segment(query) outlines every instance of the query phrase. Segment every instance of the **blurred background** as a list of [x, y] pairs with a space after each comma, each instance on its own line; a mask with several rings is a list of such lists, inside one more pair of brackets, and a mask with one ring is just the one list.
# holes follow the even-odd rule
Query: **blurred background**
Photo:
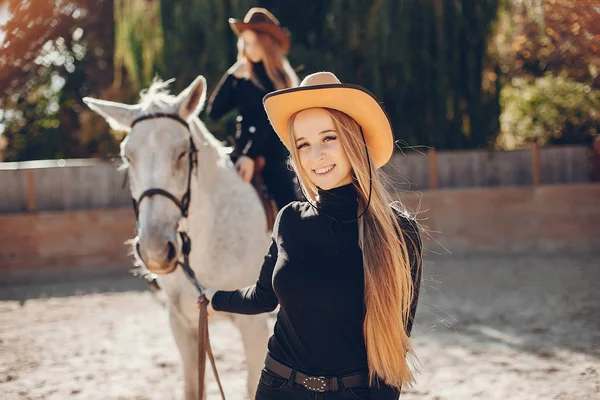
[[[110, 133], [105, 123], [82, 104], [83, 95], [135, 103], [139, 90], [148, 86], [156, 75], [166, 79], [174, 77], [173, 91], [178, 93], [199, 74], [206, 76], [211, 90], [226, 69], [236, 60], [235, 38], [226, 22], [229, 17], [241, 18], [252, 5], [269, 8], [293, 34], [290, 61], [301, 77], [318, 70], [332, 70], [344, 81], [363, 85], [379, 96], [391, 116], [398, 139], [412, 146], [430, 146], [440, 150], [481, 148], [503, 150], [526, 147], [530, 143], [548, 144], [591, 144], [598, 134], [600, 94], [600, 30], [598, 2], [593, 0], [376, 1], [359, 0], [286, 2], [282, 1], [121, 0], [4, 0], [0, 9], [2, 51], [0, 61], [0, 115], [3, 161], [64, 158], [115, 157], [120, 138]], [[210, 128], [215, 135], [224, 135], [230, 127], [214, 124]]]
[[[599, 399], [600, 395], [600, 105], [600, 0], [310, 0], [296, 1], [198, 0], [1, 0], [0, 5], [0, 397], [4, 399], [171, 399], [180, 396], [182, 377], [177, 353], [165, 317], [140, 280], [127, 274], [131, 261], [123, 242], [135, 235], [135, 223], [118, 155], [123, 134], [114, 131], [81, 101], [86, 96], [134, 104], [155, 77], [176, 79], [171, 92], [178, 93], [200, 74], [207, 78], [209, 94], [237, 56], [236, 39], [227, 22], [228, 17], [242, 18], [252, 6], [266, 7], [291, 31], [292, 45], [289, 60], [301, 78], [319, 70], [331, 70], [344, 82], [360, 84], [375, 93], [392, 119], [398, 150], [386, 170], [399, 197], [417, 214], [426, 232], [424, 284], [414, 339], [421, 364], [417, 384], [403, 393], [405, 399]], [[243, 356], [236, 330], [223, 322], [215, 322], [216, 345], [231, 398], [243, 398]], [[224, 140], [235, 130], [235, 114], [213, 122], [202, 112], [200, 116], [217, 138]]]

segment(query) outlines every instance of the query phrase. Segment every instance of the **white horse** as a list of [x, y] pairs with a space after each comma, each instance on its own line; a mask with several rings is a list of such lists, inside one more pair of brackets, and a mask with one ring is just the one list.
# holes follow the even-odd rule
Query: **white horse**
[[[190, 264], [200, 282], [206, 287], [229, 290], [248, 286], [256, 281], [269, 242], [264, 209], [254, 188], [239, 178], [228, 155], [228, 149], [218, 142], [197, 116], [203, 107], [206, 99], [206, 82], [203, 76], [198, 76], [193, 83], [176, 97], [167, 93], [168, 82], [154, 82], [142, 96], [139, 104], [131, 105], [88, 98], [83, 99], [89, 107], [101, 115], [116, 129], [129, 131], [121, 146], [121, 155], [127, 166], [132, 197], [136, 200], [148, 189], [158, 188], [170, 193], [177, 199], [182, 199], [188, 188], [188, 177], [191, 172], [190, 190], [191, 198], [186, 228], [192, 244]], [[159, 285], [166, 294], [170, 325], [183, 362], [186, 400], [198, 400], [197, 363], [197, 335], [198, 313], [196, 306], [197, 292], [177, 263], [182, 257], [181, 239], [177, 233], [183, 217], [175, 202], [164, 196], [156, 195], [143, 199], [139, 204], [138, 233], [134, 241], [134, 251], [152, 273], [156, 274]], [[240, 331], [245, 351], [248, 375], [248, 395], [253, 399], [264, 361], [269, 333], [266, 314], [248, 316], [225, 314]], [[197, 166], [190, 172], [189, 156], [191, 148], [190, 136], [197, 151]], [[139, 117], [158, 113], [174, 115], [176, 119], [162, 116], [142, 120], [132, 125]]]

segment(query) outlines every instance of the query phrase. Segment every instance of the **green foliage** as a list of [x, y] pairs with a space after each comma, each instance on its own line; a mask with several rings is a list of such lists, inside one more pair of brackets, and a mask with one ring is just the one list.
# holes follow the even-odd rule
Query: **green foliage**
[[[60, 122], [58, 114], [58, 107], [59, 93], [46, 90], [39, 90], [26, 98], [17, 99], [18, 111], [5, 111], [0, 122], [7, 123], [3, 134], [9, 145], [4, 152], [5, 161], [27, 160], [34, 157], [45, 158], [61, 158], [61, 139]], [[25, 136], [22, 132], [28, 132]], [[41, 114], [45, 117], [40, 118]]]
[[[177, 94], [199, 74], [206, 76], [210, 93], [226, 69], [236, 60], [236, 39], [227, 22], [229, 17], [242, 18], [252, 6], [262, 6], [272, 11], [292, 35], [291, 62], [301, 78], [320, 69], [334, 71], [342, 81], [360, 84], [371, 90], [381, 100], [392, 121], [399, 146], [431, 146], [441, 149], [475, 148], [496, 146], [515, 147], [532, 140], [553, 143], [587, 143], [597, 130], [598, 57], [600, 33], [594, 1], [542, 0], [542, 7], [527, 7], [528, 3], [503, 0], [309, 0], [298, 2], [267, 0], [39, 0], [34, 3], [8, 0], [5, 6], [12, 17], [1, 28], [6, 34], [0, 59], [0, 107], [5, 111], [0, 116], [7, 129], [0, 143], [7, 142], [6, 159], [15, 160], [62, 157], [111, 156], [117, 152], [116, 139], [110, 135], [106, 123], [82, 104], [81, 97], [88, 95], [123, 102], [136, 102], [139, 90], [148, 86], [154, 77], [177, 78], [171, 89]], [[206, 122], [217, 137], [226, 137], [234, 127], [232, 118]], [[53, 75], [65, 81], [59, 92], [47, 97]], [[543, 76], [544, 72], [565, 73], [581, 85], [562, 77]], [[54, 61], [38, 63], [48, 54], [47, 45], [53, 49]], [[500, 130], [500, 96], [502, 87], [502, 138], [496, 138]]]
[[[176, 78], [171, 91], [177, 92], [183, 89], [201, 73], [206, 77], [210, 85], [214, 86], [226, 69], [234, 62], [237, 51], [235, 47], [236, 39], [228, 26], [228, 18], [234, 16], [241, 19], [254, 3], [247, 0], [214, 1], [198, 0], [115, 0], [116, 45], [115, 54], [115, 69], [118, 77], [125, 70], [129, 82], [135, 92], [150, 85], [156, 75], [165, 79]], [[122, 84], [120, 78], [116, 84]]]
[[234, 63], [237, 53], [236, 43], [237, 39], [229, 27], [228, 19], [232, 17], [242, 19], [246, 13], [256, 2], [248, 0], [229, 0], [225, 1], [205, 0], [161, 0], [162, 21], [165, 34], [165, 77], [177, 77], [176, 81], [173, 86], [173, 91], [177, 93], [182, 90], [200, 74], [204, 75], [207, 80], [209, 88], [213, 88], [226, 70]]
[[542, 76], [547, 72], [551, 72], [555, 75], [566, 74], [577, 81], [589, 84], [593, 87], [600, 88], [600, 25], [598, 21], [600, 8], [597, 0], [544, 0], [535, 5], [530, 2], [501, 0], [506, 2], [501, 18], [501, 34], [496, 38], [499, 49], [499, 57], [503, 73], [510, 79], [516, 76], [530, 75], [535, 76]]
[[40, 159], [69, 158], [83, 158], [91, 156], [113, 156], [118, 154], [118, 144], [115, 138], [109, 134], [106, 128], [100, 130], [86, 129], [84, 133], [81, 132], [80, 112], [84, 108], [80, 105], [81, 91], [85, 85], [86, 79], [85, 66], [86, 60], [75, 60], [73, 72], [65, 74], [64, 79], [58, 71], [48, 72], [45, 80], [40, 79], [38, 87], [33, 91], [20, 95], [11, 108], [3, 111], [0, 123], [5, 125], [3, 135], [7, 143], [6, 149], [2, 150], [4, 161], [20, 161]]
[[[308, 0], [300, 2], [229, 0], [160, 0], [160, 12], [155, 7], [159, 0], [128, 3], [128, 15], [116, 13], [117, 32], [143, 30], [142, 24], [160, 15], [164, 37], [164, 47], [141, 64], [122, 63], [133, 82], [149, 83], [149, 76], [142, 73], [150, 68], [166, 79], [176, 77], [175, 92], [180, 90], [199, 74], [205, 75], [212, 89], [222, 74], [235, 60], [235, 38], [227, 22], [228, 17], [242, 18], [251, 6], [262, 6], [272, 11], [292, 33], [291, 63], [299, 70], [300, 77], [321, 70], [329, 70], [337, 74], [342, 81], [360, 84], [373, 91], [383, 103], [392, 120], [398, 140], [409, 145], [427, 145], [442, 148], [483, 147], [493, 143], [498, 131], [498, 88], [495, 82], [484, 84], [484, 71], [497, 68], [487, 55], [488, 42], [498, 8], [498, 0], [461, 0], [426, 2], [387, 0]], [[159, 29], [152, 27], [153, 35], [117, 36], [117, 54], [139, 54], [133, 59], [142, 61], [141, 50], [152, 51]], [[213, 132], [222, 137], [226, 125], [212, 125]], [[154, 10], [153, 16], [148, 16], [149, 10]]]
[[513, 78], [511, 83], [503, 88], [501, 96], [502, 113], [501, 118], [502, 133], [498, 142], [499, 146], [507, 149], [518, 147], [530, 142], [536, 142], [540, 144], [589, 144], [596, 136], [600, 130], [600, 90], [593, 89], [588, 85], [577, 82], [563, 75], [557, 77], [549, 73], [543, 76], [531, 79], [523, 78]]
[[143, 0], [114, 0], [114, 16], [117, 23], [115, 27], [115, 52], [114, 56], [115, 70], [115, 81], [117, 85], [122, 85], [122, 72], [127, 70], [129, 82], [133, 89], [139, 90], [142, 86], [146, 87], [150, 84], [154, 76], [164, 70], [163, 52], [164, 46], [164, 38], [160, 12], [160, 2]]
[[3, 161], [21, 161], [48, 158], [106, 157], [117, 153], [118, 147], [116, 140], [109, 132], [102, 117], [89, 117], [92, 112], [82, 103], [81, 98], [87, 95], [102, 97], [102, 93], [113, 81], [114, 26], [113, 21], [113, 0], [38, 0], [34, 3], [15, 0], [9, 0], [7, 8], [10, 17], [0, 29], [6, 32], [4, 52], [0, 52], [0, 128], [5, 130], [0, 137], [0, 149]]

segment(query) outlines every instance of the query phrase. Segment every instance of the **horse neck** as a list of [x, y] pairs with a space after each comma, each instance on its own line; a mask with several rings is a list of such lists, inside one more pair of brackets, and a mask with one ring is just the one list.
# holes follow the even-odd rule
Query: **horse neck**
[[210, 133], [202, 124], [196, 116], [190, 124], [192, 137], [198, 151], [197, 156], [198, 163], [192, 174], [191, 187], [190, 217], [194, 218], [212, 214], [218, 201], [215, 197], [220, 191], [218, 186], [222, 184], [219, 178], [219, 164], [223, 156], [218, 147], [218, 143]]

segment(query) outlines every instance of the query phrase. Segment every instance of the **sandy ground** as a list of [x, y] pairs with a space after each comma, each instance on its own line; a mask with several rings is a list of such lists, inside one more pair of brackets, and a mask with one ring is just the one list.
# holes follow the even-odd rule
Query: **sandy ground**
[[[483, 255], [427, 255], [425, 280], [413, 338], [421, 364], [415, 387], [405, 389], [402, 398], [406, 400], [487, 399], [560, 399], [569, 400], [600, 399], [600, 254], [497, 256]], [[149, 292], [141, 290], [140, 282], [127, 278], [63, 283], [43, 286], [0, 287], [0, 399], [138, 399], [181, 399], [182, 380], [177, 351], [169, 330], [165, 314]], [[229, 399], [244, 399], [245, 377], [242, 352], [237, 331], [225, 321], [216, 320], [210, 327], [218, 363]], [[209, 377], [209, 399], [217, 399], [215, 382]]]

